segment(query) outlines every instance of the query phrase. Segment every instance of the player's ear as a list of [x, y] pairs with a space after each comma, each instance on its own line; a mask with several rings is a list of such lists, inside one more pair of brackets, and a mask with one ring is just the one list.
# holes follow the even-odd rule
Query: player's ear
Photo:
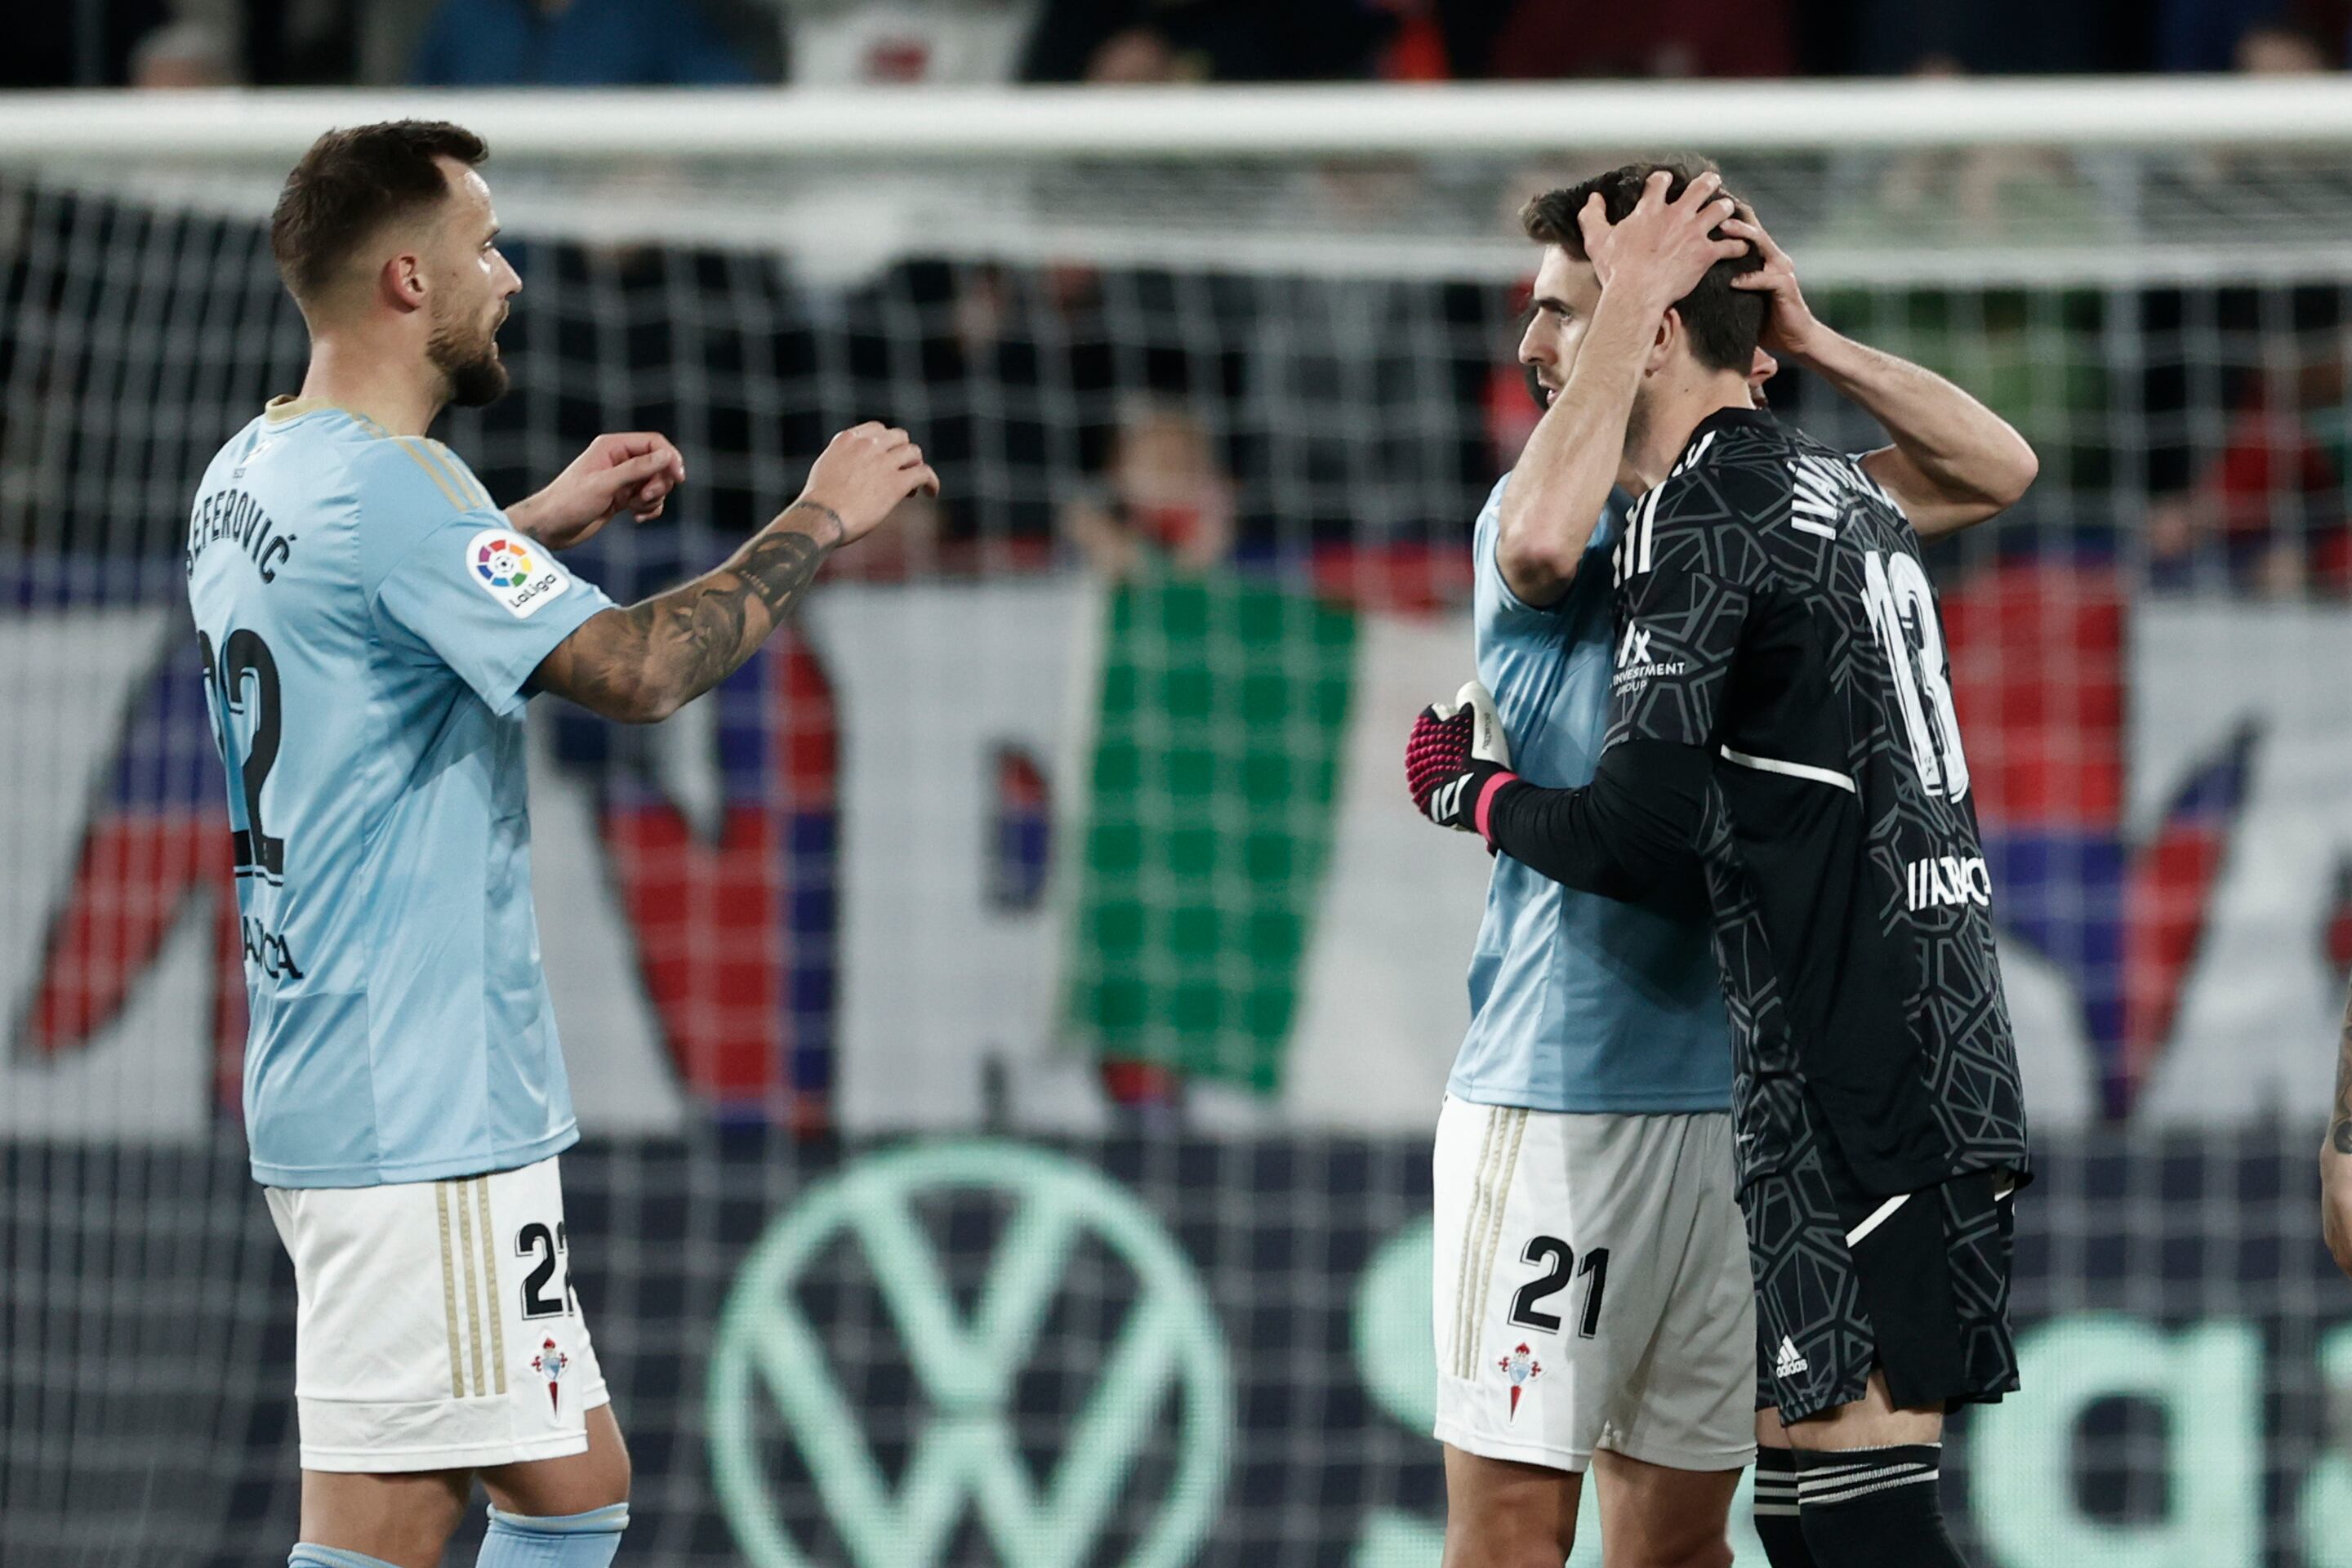
[[425, 302], [426, 288], [423, 258], [415, 252], [403, 251], [386, 259], [379, 269], [376, 281], [378, 293], [383, 301], [396, 310], [403, 312], [422, 309]]
[[1670, 307], [1662, 316], [1643, 366], [1645, 374], [1654, 374], [1663, 372], [1670, 365], [1685, 335], [1678, 307]]

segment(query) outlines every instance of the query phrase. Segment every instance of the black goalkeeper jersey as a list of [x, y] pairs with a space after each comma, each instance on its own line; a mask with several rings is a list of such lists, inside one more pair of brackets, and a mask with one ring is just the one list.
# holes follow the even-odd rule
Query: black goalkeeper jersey
[[1712, 759], [1696, 829], [1734, 1042], [1735, 1095], [1743, 1181], [1790, 1166], [1818, 1131], [1832, 1138], [1857, 1178], [1875, 1194], [1913, 1191], [1969, 1170], [2027, 1167], [2027, 1140], [2014, 1045], [1995, 953], [1990, 900], [1937, 607], [1908, 520], [1857, 462], [1755, 411], [1724, 410], [1703, 421], [1671, 475], [1640, 501], [1614, 556], [1616, 658], [1609, 747], [1647, 741], [1701, 747]]

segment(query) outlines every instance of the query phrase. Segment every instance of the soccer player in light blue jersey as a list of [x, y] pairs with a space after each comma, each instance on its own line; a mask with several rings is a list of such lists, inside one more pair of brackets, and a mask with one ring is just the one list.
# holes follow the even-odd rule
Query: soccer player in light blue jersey
[[[1786, 1436], [1759, 1403], [1748, 1246], [1736, 1197], [1727, 1022], [1694, 859], [1689, 900], [1642, 907], [1573, 890], [1506, 856], [1497, 859], [1470, 973], [1472, 1016], [1441, 1113], [1433, 1163], [1438, 1436], [1446, 1446], [1448, 1568], [1557, 1564], [1571, 1552], [1583, 1472], [1596, 1472], [1609, 1568], [1716, 1568], [1730, 1560], [1725, 1526], [1738, 1475], [1762, 1441], [1756, 1523], [1776, 1568], [1808, 1568]], [[1519, 354], [1545, 411], [1516, 468], [1494, 488], [1474, 535], [1476, 668], [1486, 692], [1465, 690], [1473, 712], [1425, 714], [1409, 765], [1418, 804], [1451, 825], [1474, 814], [1468, 801], [1446, 803], [1427, 752], [1440, 719], [1460, 738], [1482, 731], [1518, 775], [1558, 788], [1589, 784], [1604, 745], [1615, 664], [1607, 552], [1622, 528], [1611, 494], [1648, 411], [1673, 398], [1677, 342], [1744, 310], [1765, 312], [1748, 379], [1757, 398], [1781, 360], [1802, 364], [1880, 421], [1894, 443], [1860, 459], [1927, 538], [1989, 518], [2019, 498], [2035, 472], [2032, 450], [1999, 416], [1939, 376], [1832, 332], [1807, 310], [1790, 259], [1707, 169], [1655, 174], [1633, 215], [1612, 228], [1593, 205], [1567, 215], [1584, 244], [1561, 244], [1543, 196], [1528, 206], [1527, 230], [1545, 247]]]
[[628, 1458], [570, 1279], [557, 1156], [577, 1138], [530, 896], [523, 710], [534, 693], [554, 692], [617, 721], [655, 721], [709, 689], [750, 657], [806, 593], [822, 561], [938, 479], [904, 431], [863, 425], [831, 442], [797, 500], [718, 570], [632, 606], [619, 607], [555, 558], [621, 512], [655, 516], [685, 472], [680, 454], [658, 435], [604, 436], [541, 492], [501, 510], [460, 458], [423, 434], [445, 405], [488, 403], [507, 383], [495, 336], [520, 282], [499, 252], [480, 140], [454, 124], [403, 121], [329, 132], [289, 175], [272, 220], [273, 250], [312, 338], [301, 396], [278, 399], [225, 446], [207, 468], [192, 510], [184, 564], [228, 790], [250, 1011], [243, 1100], [253, 1169], [293, 1263], [298, 1289], [297, 1399], [304, 1475], [297, 1568], [436, 1568], [478, 1476], [492, 1503], [481, 1568], [604, 1568], [627, 1523]]

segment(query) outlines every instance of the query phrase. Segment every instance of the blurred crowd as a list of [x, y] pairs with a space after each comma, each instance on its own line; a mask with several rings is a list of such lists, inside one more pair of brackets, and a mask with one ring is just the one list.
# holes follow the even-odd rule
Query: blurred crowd
[[[1654, 0], [1637, 7], [1574, 0], [47, 0], [16, 8], [0, 86], [125, 85], [154, 89], [274, 83], [486, 87], [1378, 79], [1817, 77], [2115, 71], [2306, 73], [2345, 69], [2352, 46], [2352, 0]], [[1000, 517], [925, 503], [874, 571], [933, 570], [984, 546], [1027, 562], [1076, 558], [1122, 577], [1158, 559], [1191, 566], [1263, 557], [1286, 541], [1459, 564], [1435, 519], [1460, 521], [1524, 439], [1536, 413], [1504, 355], [1511, 334], [1486, 292], [1440, 291], [1431, 334], [1464, 348], [1443, 365], [1448, 428], [1427, 452], [1375, 427], [1359, 443], [1251, 432], [1249, 408], [1315, 405], [1318, 387], [1380, 388], [1400, 379], [1384, 361], [1280, 373], [1267, 344], [1289, 342], [1247, 310], [1208, 332], [1223, 346], [1183, 374], [1114, 374], [1108, 348], [1160, 328], [1109, 319], [1116, 299], [1155, 282], [1055, 268], [1024, 281], [1007, 272], [916, 268], [905, 301], [953, 328], [927, 334], [927, 375], [941, 354], [978, 380], [981, 405], [1047, 398], [1089, 410], [1074, 434], [1007, 420], [1004, 430], [939, 430], [943, 462], [1001, 447], [1008, 470], [1054, 479], [1007, 490]], [[2044, 483], [2018, 517], [1970, 546], [2110, 554], [2127, 535], [2157, 585], [2287, 597], [2352, 598], [2352, 292], [2315, 286], [1990, 293], [1938, 320], [1934, 300], [1844, 300], [1845, 323], [1958, 375], [2023, 426], [2044, 452]], [[2029, 151], [1911, 156], [1874, 171], [1875, 214], [1937, 213], [2018, 242], [2083, 237], [2083, 172]], [[2053, 360], [2053, 345], [2095, 345], [2118, 330], [2146, 352], [2137, 365]], [[1794, 374], [1773, 395], [1804, 418], [1836, 413]], [[1422, 428], [1430, 391], [1408, 375], [1392, 400]], [[2127, 409], [2140, 431], [2132, 455], [2095, 436]], [[1298, 416], [1316, 430], [1355, 428], [1362, 407]], [[1323, 342], [1348, 345], [1379, 338], [1335, 320]], [[1193, 310], [1166, 335], [1191, 341], [1205, 330]], [[1045, 343], [1080, 344], [1049, 374]]]
[[0, 54], [0, 87], [132, 86], [161, 89], [233, 84], [522, 86], [1243, 81], [1748, 78], [1964, 73], [2313, 71], [2344, 68], [2352, 39], [2352, 0], [1655, 0], [1635, 7], [1572, 0], [43, 0], [11, 8], [11, 49]]

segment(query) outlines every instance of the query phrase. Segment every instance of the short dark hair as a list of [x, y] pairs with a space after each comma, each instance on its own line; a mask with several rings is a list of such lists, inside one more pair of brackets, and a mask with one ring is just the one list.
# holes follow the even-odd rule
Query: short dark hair
[[[1675, 303], [1697, 361], [1712, 369], [1748, 372], [1763, 326], [1768, 300], [1762, 291], [1734, 289], [1731, 279], [1760, 268], [1763, 260], [1752, 247], [1747, 254], [1717, 261], [1690, 293]], [[1589, 260], [1578, 218], [1592, 194], [1601, 195], [1609, 223], [1621, 223], [1634, 211], [1653, 174], [1663, 171], [1671, 176], [1667, 199], [1678, 198], [1693, 179], [1704, 173], [1717, 172], [1710, 160], [1677, 159], [1627, 164], [1572, 186], [1547, 191], [1528, 201], [1519, 216], [1527, 237], [1546, 246], [1559, 246], [1577, 260]]]
[[436, 206], [448, 195], [448, 182], [437, 160], [446, 156], [473, 168], [489, 154], [486, 142], [475, 133], [449, 122], [406, 120], [331, 130], [317, 139], [288, 176], [272, 214], [271, 246], [281, 277], [299, 302], [316, 299], [359, 248], [384, 226]]

